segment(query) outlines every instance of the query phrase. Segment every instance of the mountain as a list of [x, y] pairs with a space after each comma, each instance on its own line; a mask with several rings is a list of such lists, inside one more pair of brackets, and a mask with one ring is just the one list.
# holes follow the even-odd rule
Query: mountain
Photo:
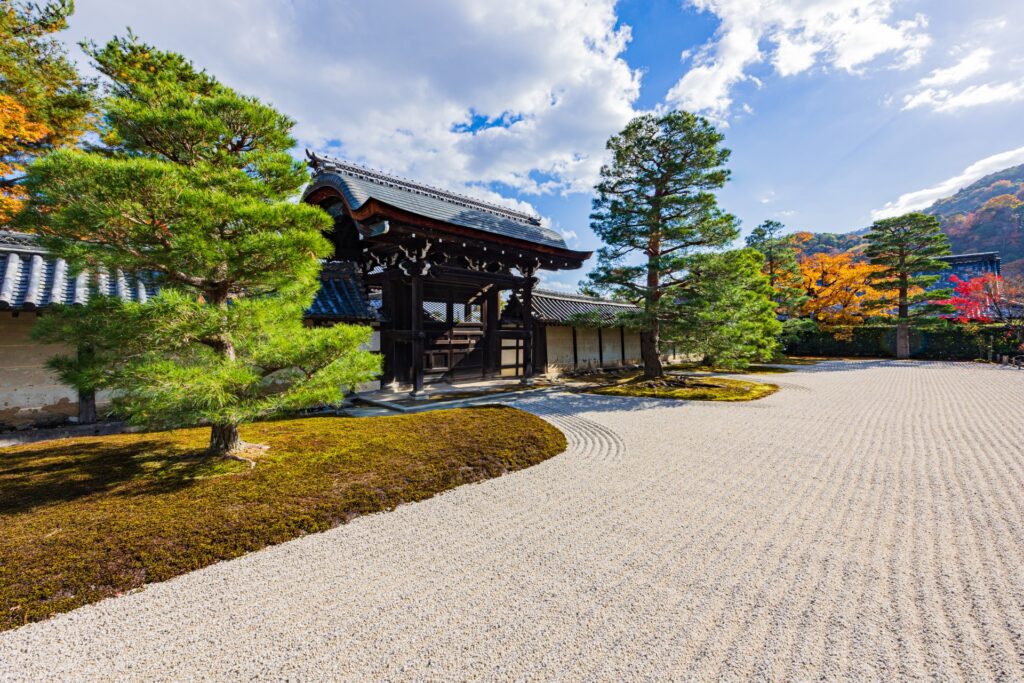
[[[939, 217], [944, 233], [949, 237], [954, 253], [998, 252], [1002, 260], [1003, 274], [1007, 276], [1024, 275], [1024, 164], [990, 174], [961, 189], [951, 196], [938, 200], [923, 212]], [[847, 233], [795, 233], [793, 237], [805, 254], [822, 253], [860, 252], [864, 247], [862, 236], [867, 232], [867, 228]]]
[[938, 216], [953, 247], [954, 253], [967, 253], [996, 250], [1001, 256], [1004, 275], [1024, 275], [1024, 164], [1003, 170], [985, 177], [960, 190], [950, 197], [936, 201], [926, 212]]

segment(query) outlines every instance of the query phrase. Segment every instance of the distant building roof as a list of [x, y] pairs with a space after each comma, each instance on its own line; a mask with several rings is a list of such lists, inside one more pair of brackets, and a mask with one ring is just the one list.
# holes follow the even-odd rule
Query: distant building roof
[[564, 239], [556, 232], [542, 225], [538, 217], [467, 196], [443, 190], [393, 176], [350, 163], [309, 153], [310, 162], [316, 174], [305, 194], [325, 185], [333, 186], [343, 195], [351, 210], [356, 211], [371, 199], [414, 214], [463, 227], [561, 249], [568, 249]]
[[[21, 311], [38, 310], [52, 304], [85, 304], [94, 296], [116, 296], [126, 301], [144, 302], [156, 295], [158, 289], [150, 278], [143, 278], [118, 270], [113, 273], [84, 271], [72, 276], [66, 261], [49, 254], [39, 245], [36, 237], [28, 234], [0, 231], [0, 310]], [[321, 287], [307, 313], [307, 317], [337, 321], [372, 321], [378, 316], [370, 305], [357, 266], [344, 262], [327, 262], [321, 272]]]
[[1002, 262], [998, 252], [991, 251], [989, 252], [983, 252], [955, 254], [939, 257], [938, 258], [953, 265], [957, 265], [971, 263], [989, 263], [994, 264], [998, 273], [998, 265]]
[[326, 262], [323, 267], [320, 275], [321, 285], [312, 304], [305, 314], [309, 318], [321, 320], [361, 322], [370, 322], [378, 319], [378, 314], [368, 299], [358, 266], [350, 262]]
[[38, 243], [33, 235], [0, 231], [0, 310], [36, 310], [52, 304], [83, 304], [96, 295], [117, 296], [123, 300], [144, 302], [156, 292], [154, 285], [144, 279], [117, 270], [113, 274], [102, 270], [92, 273], [84, 271], [76, 275], [70, 274], [68, 263], [47, 253]]
[[614, 323], [622, 313], [635, 313], [641, 310], [633, 304], [576, 294], [569, 294], [545, 290], [535, 290], [532, 295], [532, 314], [539, 322], [570, 324], [583, 316], [592, 316], [596, 314], [603, 322]]

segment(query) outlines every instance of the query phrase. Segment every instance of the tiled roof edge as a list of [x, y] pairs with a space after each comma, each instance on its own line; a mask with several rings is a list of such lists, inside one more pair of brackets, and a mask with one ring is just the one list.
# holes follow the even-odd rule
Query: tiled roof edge
[[309, 162], [315, 173], [322, 171], [336, 171], [346, 173], [370, 181], [398, 187], [410, 192], [427, 196], [454, 204], [480, 210], [523, 223], [540, 226], [540, 217], [475, 198], [391, 175], [353, 163], [316, 154], [308, 150], [306, 152]]

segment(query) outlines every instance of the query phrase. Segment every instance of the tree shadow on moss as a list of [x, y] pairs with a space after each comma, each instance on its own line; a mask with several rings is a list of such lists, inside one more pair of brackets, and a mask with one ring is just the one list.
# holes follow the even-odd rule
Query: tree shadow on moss
[[211, 462], [198, 451], [173, 442], [154, 438], [128, 443], [108, 444], [95, 441], [72, 443], [58, 441], [49, 446], [28, 448], [0, 454], [0, 515], [15, 514], [54, 503], [71, 501], [100, 493], [112, 493], [116, 495], [135, 495], [177, 490], [210, 473]]

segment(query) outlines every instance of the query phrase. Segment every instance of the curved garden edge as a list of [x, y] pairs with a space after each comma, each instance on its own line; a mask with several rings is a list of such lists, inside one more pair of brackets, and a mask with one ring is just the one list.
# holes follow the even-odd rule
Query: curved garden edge
[[[775, 384], [749, 381], [711, 375], [667, 377], [665, 386], [653, 386], [638, 378], [615, 384], [587, 388], [582, 391], [603, 396], [649, 398], [729, 402], [748, 401], [760, 399], [777, 392], [780, 387]], [[677, 385], [673, 386], [673, 379]]]
[[0, 449], [0, 488], [6, 492], [0, 505], [5, 531], [0, 538], [0, 630], [9, 629], [309, 533], [323, 531], [365, 514], [390, 510], [401, 504], [422, 500], [460, 485], [480, 481], [534, 465], [566, 450], [566, 438], [556, 427], [534, 415], [509, 407], [486, 406], [388, 417], [294, 419], [245, 425], [241, 436], [271, 446], [252, 470], [243, 463], [202, 458], [209, 429], [199, 428], [155, 433], [123, 434], [34, 443]]

